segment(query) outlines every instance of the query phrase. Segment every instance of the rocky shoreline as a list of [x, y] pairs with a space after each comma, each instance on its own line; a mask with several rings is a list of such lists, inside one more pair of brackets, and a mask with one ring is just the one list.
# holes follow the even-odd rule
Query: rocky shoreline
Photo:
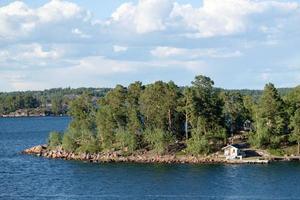
[[95, 154], [83, 153], [79, 154], [71, 153], [65, 151], [60, 148], [53, 150], [49, 150], [46, 145], [39, 145], [25, 150], [21, 153], [32, 155], [53, 159], [76, 160], [80, 161], [96, 163], [110, 163], [114, 162], [135, 163], [149, 163], [180, 164], [233, 164], [266, 164], [270, 162], [270, 160], [262, 160], [258, 159], [248, 160], [226, 160], [225, 158], [217, 156], [204, 156], [200, 157], [192, 156], [178, 156], [174, 154], [170, 155], [157, 155], [146, 153], [138, 153], [128, 156], [124, 156], [117, 152], [99, 153]]

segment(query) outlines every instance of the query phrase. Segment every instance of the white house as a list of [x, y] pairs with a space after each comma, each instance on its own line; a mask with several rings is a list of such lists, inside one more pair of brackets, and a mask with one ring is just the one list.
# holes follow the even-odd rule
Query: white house
[[227, 145], [227, 146], [222, 148], [223, 151], [224, 149], [224, 156], [225, 156], [227, 160], [237, 159], [241, 159], [246, 156], [245, 152], [242, 150], [241, 150], [239, 145], [237, 144], [233, 144], [231, 145]]

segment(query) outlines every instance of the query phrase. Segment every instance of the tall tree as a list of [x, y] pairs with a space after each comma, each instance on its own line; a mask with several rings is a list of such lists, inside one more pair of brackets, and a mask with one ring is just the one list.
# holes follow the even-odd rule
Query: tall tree
[[224, 106], [223, 111], [224, 115], [225, 123], [228, 129], [232, 135], [243, 128], [244, 123], [247, 118], [247, 113], [246, 109], [244, 105], [243, 97], [240, 93], [234, 92], [232, 93], [230, 92], [226, 92], [222, 94], [222, 97], [224, 102]]
[[192, 88], [195, 90], [195, 94], [196, 98], [195, 97], [198, 118], [199, 117], [201, 117], [206, 119], [206, 126], [211, 128], [216, 124], [221, 125], [222, 123], [222, 102], [218, 94], [214, 89], [213, 87], [214, 83], [210, 78], [205, 76], [199, 75], [200, 76], [196, 76], [194, 81], [192, 82], [193, 86]]
[[292, 118], [291, 123], [292, 133], [290, 139], [292, 141], [293, 141], [297, 142], [298, 146], [297, 152], [299, 156], [300, 152], [300, 108], [296, 110], [294, 116]]
[[92, 101], [91, 95], [85, 93], [73, 101], [71, 103], [69, 110], [69, 114], [72, 118], [72, 122], [71, 122], [70, 126], [75, 129], [82, 130], [80, 129], [94, 130], [95, 126], [95, 107]]
[[142, 115], [140, 111], [140, 108], [139, 103], [141, 94], [144, 89], [144, 87], [141, 82], [137, 82], [130, 84], [128, 87], [128, 92], [126, 101], [128, 120], [127, 129], [132, 133], [138, 135], [142, 132], [143, 126]]
[[256, 133], [253, 141], [256, 146], [263, 147], [267, 147], [276, 148], [280, 144], [281, 136], [287, 133], [287, 126], [288, 122], [287, 115], [284, 109], [284, 103], [279, 94], [277, 90], [273, 84], [270, 83], [265, 86], [263, 94], [259, 102], [258, 106], [256, 124]]
[[195, 128], [197, 123], [197, 112], [195, 96], [195, 92], [192, 88], [188, 87], [185, 87], [183, 94], [180, 100], [180, 106], [179, 111], [180, 111], [184, 114], [185, 122], [185, 138], [188, 139], [190, 130], [189, 132], [190, 127]]
[[177, 113], [177, 102], [179, 97], [177, 91], [178, 87], [173, 83], [168, 84], [161, 81], [158, 81], [153, 84], [148, 85], [141, 95], [140, 102], [141, 112], [144, 117], [144, 121], [146, 128], [158, 128], [164, 130], [162, 131], [167, 131], [171, 128], [174, 123]]
[[115, 141], [116, 131], [119, 129], [125, 129], [127, 125], [128, 121], [127, 109], [126, 104], [127, 93], [127, 89], [121, 85], [117, 85], [114, 89], [107, 93], [105, 97], [99, 99], [98, 104], [99, 109], [98, 109], [96, 117], [97, 134], [100, 141], [104, 149], [108, 149], [112, 147]]

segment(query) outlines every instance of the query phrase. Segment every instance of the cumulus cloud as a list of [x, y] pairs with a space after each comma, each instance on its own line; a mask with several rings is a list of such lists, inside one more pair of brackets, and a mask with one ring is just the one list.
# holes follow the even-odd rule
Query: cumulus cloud
[[16, 60], [19, 59], [19, 61], [21, 61], [25, 59], [58, 59], [62, 57], [64, 53], [64, 50], [60, 48], [61, 49], [53, 48], [55, 47], [50, 48], [46, 51], [41, 44], [35, 43], [31, 43], [33, 44], [24, 44], [16, 45], [7, 50], [0, 52], [0, 55], [4, 55], [4, 57], [9, 57]]
[[[39, 29], [44, 28], [49, 31], [47, 28], [51, 27], [54, 28], [55, 24], [68, 23], [71, 21], [78, 24], [80, 22], [87, 22], [90, 18], [90, 13], [80, 7], [74, 3], [66, 1], [58, 0], [53, 0], [38, 8], [32, 8], [28, 7], [25, 3], [20, 1], [16, 1], [11, 3], [6, 6], [0, 7], [0, 39], [12, 39], [19, 38], [25, 36], [30, 36], [35, 29]], [[61, 30], [61, 27], [56, 29]]]
[[[34, 7], [27, 1], [16, 1], [0, 7], [0, 85], [11, 90], [18, 89], [32, 89], [36, 87], [76, 86], [102, 84], [109, 84], [114, 85], [120, 79], [129, 80], [130, 76], [134, 76], [133, 80], [142, 78], [147, 80], [162, 79], [166, 77], [177, 80], [190, 80], [197, 72], [215, 76], [225, 80], [223, 84], [231, 84], [233, 79], [251, 83], [252, 77], [258, 77], [255, 81], [274, 77], [274, 73], [268, 75], [257, 69], [266, 67], [274, 69], [273, 65], [281, 60], [288, 62], [293, 58], [299, 58], [299, 52], [291, 46], [299, 46], [300, 27], [296, 25], [300, 22], [300, 13], [299, 0], [203, 0], [200, 7], [179, 3], [174, 0], [142, 0], [121, 4], [107, 19], [97, 19], [86, 9], [69, 0], [50, 0], [40, 7]], [[293, 75], [299, 77], [299, 60], [292, 62], [298, 71], [288, 74], [289, 81], [293, 83]], [[252, 68], [257, 68], [250, 75], [244, 72]], [[232, 74], [239, 74], [240, 79], [231, 78]], [[286, 72], [279, 72], [280, 76]]]
[[224, 35], [228, 35], [243, 32], [247, 30], [250, 25], [251, 17], [256, 14], [262, 14], [268, 12], [277, 12], [277, 15], [287, 14], [285, 12], [293, 11], [299, 8], [299, 4], [295, 2], [262, 1], [240, 0], [203, 0], [203, 6], [199, 8], [195, 8], [190, 5], [183, 5], [176, 3], [172, 12], [171, 16], [177, 20], [175, 23], [178, 23], [182, 26], [190, 30], [195, 32], [193, 33], [188, 33], [185, 35], [192, 37], [210, 37]]
[[189, 4], [180, 4], [174, 1], [168, 0], [139, 0], [137, 4], [129, 3], [122, 4], [112, 15], [107, 24], [118, 25], [140, 34], [158, 31], [163, 31], [168, 29], [175, 30], [189, 37], [208, 37], [228, 35], [244, 32], [248, 29], [251, 24], [251, 17], [256, 14], [262, 14], [271, 12], [275, 13], [275, 16], [280, 16], [299, 9], [299, 4], [295, 2], [284, 2], [261, 0], [263, 1], [243, 0], [203, 0], [203, 4], [201, 7], [197, 8]]
[[140, 0], [136, 6], [131, 3], [124, 3], [112, 14], [111, 19], [108, 23], [116, 25], [115, 24], [123, 26], [128, 26], [135, 31], [140, 34], [157, 31], [162, 31], [166, 29], [166, 23], [171, 12], [173, 8], [173, 4], [171, 0]]

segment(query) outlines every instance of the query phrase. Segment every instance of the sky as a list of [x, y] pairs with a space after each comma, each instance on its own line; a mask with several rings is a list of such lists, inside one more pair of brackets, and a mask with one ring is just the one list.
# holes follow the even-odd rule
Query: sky
[[127, 85], [135, 81], [141, 81], [146, 84], [159, 80], [167, 81], [172, 80], [179, 85], [189, 85], [195, 76], [201, 74], [211, 77], [217, 87], [236, 89], [248, 88], [253, 89], [262, 89], [266, 83], [271, 82], [278, 87], [293, 87], [300, 84], [300, 0], [131, 0], [113, 0], [109, 1], [95, 0], [26, 0], [22, 1], [0, 0], [0, 91], [9, 91], [40, 90], [57, 87], [113, 87], [117, 84]]

